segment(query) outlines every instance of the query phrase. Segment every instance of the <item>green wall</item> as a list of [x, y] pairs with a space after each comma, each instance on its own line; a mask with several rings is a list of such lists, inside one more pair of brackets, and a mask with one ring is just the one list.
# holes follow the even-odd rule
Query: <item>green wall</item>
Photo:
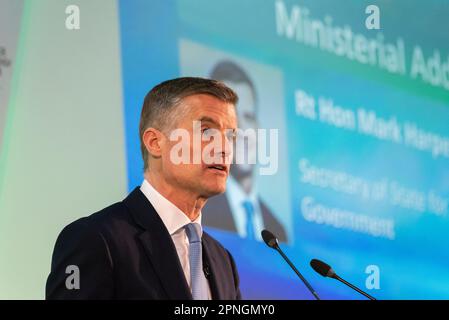
[[[0, 299], [44, 299], [45, 283], [50, 267], [52, 249], [58, 234], [66, 224], [80, 217], [88, 215], [126, 196], [126, 172], [121, 80], [119, 52], [119, 31], [116, 0], [98, 0], [68, 1], [62, 0], [27, 0], [25, 4], [9, 103], [2, 156], [0, 160]], [[65, 28], [65, 7], [71, 3], [80, 7], [81, 30], [70, 31]]]

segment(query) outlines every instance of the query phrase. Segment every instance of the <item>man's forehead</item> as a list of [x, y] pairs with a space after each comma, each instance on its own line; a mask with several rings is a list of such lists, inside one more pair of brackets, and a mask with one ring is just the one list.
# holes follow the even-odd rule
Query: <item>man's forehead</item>
[[232, 105], [232, 104], [224, 101], [210, 94], [194, 94], [183, 98], [182, 103], [183, 101], [183, 104], [187, 105], [193, 108], [210, 107], [214, 108], [215, 106], [222, 105]]
[[187, 117], [191, 120], [195, 120], [214, 123], [221, 126], [233, 127], [236, 126], [237, 119], [236, 118], [236, 113], [235, 106], [232, 104], [218, 99], [212, 96], [206, 95], [201, 95], [202, 97], [198, 97], [198, 95], [188, 97], [185, 101], [184, 107], [188, 109], [189, 117]]

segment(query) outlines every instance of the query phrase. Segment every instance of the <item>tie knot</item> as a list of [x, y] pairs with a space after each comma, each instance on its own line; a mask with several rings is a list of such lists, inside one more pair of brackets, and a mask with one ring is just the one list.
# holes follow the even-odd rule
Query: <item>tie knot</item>
[[201, 238], [200, 233], [201, 226], [199, 224], [195, 223], [190, 223], [185, 226], [186, 233], [189, 240], [189, 243], [201, 242]]

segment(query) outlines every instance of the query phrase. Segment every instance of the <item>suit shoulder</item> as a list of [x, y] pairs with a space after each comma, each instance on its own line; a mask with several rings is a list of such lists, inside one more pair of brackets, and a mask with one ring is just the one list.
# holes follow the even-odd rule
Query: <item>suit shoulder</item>
[[126, 208], [122, 202], [118, 202], [88, 216], [83, 217], [76, 220], [68, 224], [61, 232], [58, 238], [74, 235], [78, 237], [82, 236], [86, 236], [96, 234], [103, 234], [105, 231], [113, 229], [116, 224], [126, 218]]
[[94, 226], [103, 227], [107, 227], [115, 222], [124, 220], [128, 218], [127, 214], [128, 208], [121, 202], [117, 202], [105, 208], [86, 217], [90, 223]]

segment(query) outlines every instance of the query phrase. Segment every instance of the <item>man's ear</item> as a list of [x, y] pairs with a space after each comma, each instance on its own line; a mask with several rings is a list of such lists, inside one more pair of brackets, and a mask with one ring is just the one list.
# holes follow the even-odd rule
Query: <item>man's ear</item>
[[150, 155], [156, 158], [162, 157], [161, 156], [161, 146], [163, 142], [164, 137], [162, 133], [158, 130], [154, 128], [147, 128], [143, 134], [142, 139], [145, 146]]

